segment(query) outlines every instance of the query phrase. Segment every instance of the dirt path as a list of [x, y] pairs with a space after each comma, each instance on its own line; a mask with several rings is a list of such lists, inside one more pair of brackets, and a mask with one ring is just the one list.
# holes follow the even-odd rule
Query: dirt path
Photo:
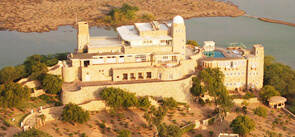
[[186, 18], [196, 17], [221, 16], [229, 16], [234, 17], [243, 15], [245, 12], [241, 10], [236, 6], [231, 4], [208, 0], [98, 0], [28, 0], [0, 0], [0, 29], [5, 30], [16, 30], [22, 32], [44, 32], [52, 30], [56, 30], [58, 26], [69, 25], [74, 25], [76, 21], [76, 14], [79, 20], [88, 21], [92, 25], [105, 26], [100, 22], [96, 23], [93, 21], [97, 18], [102, 17], [114, 7], [120, 7], [123, 3], [127, 3], [133, 6], [138, 6], [140, 10], [139, 12], [146, 12], [153, 13], [157, 20], [171, 20], [176, 15], [180, 15]]

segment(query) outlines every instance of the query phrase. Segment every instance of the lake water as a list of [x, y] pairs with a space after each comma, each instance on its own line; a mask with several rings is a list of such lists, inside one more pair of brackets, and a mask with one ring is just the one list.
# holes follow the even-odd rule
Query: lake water
[[[193, 18], [185, 21], [187, 29], [187, 38], [195, 40], [201, 45], [206, 40], [211, 40], [215, 41], [216, 45], [226, 47], [228, 43], [235, 42], [241, 42], [249, 48], [252, 48], [252, 44], [262, 44], [265, 48], [265, 54], [274, 56], [277, 60], [295, 68], [295, 54], [292, 53], [295, 51], [295, 27], [292, 27], [278, 24], [263, 22], [256, 19], [245, 17], [229, 18], [231, 17], [206, 17], [204, 18]], [[56, 31], [41, 33], [24, 33], [13, 31], [0, 31], [0, 68], [10, 65], [14, 66], [22, 63], [25, 59], [27, 57], [33, 54], [44, 54], [64, 52], [72, 52], [76, 48], [77, 42], [76, 40], [77, 36], [76, 30], [69, 26], [62, 26]], [[275, 0], [233, 0], [233, 3], [237, 4], [241, 9], [247, 12], [247, 14], [255, 16], [271, 18], [295, 23], [295, 1], [289, 0], [283, 0], [279, 1]], [[94, 36], [99, 35], [118, 35], [114, 32], [99, 28], [93, 27], [90, 30], [90, 35]]]

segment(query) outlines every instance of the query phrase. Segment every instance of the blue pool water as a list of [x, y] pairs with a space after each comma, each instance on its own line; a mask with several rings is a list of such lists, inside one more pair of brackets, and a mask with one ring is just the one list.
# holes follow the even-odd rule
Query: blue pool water
[[220, 58], [225, 57], [222, 52], [218, 51], [207, 51], [203, 52], [204, 55], [208, 57]]

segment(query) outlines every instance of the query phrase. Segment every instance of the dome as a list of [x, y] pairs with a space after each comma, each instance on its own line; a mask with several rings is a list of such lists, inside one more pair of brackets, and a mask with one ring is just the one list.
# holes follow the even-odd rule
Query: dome
[[173, 18], [173, 23], [184, 23], [184, 21], [182, 17], [178, 15]]

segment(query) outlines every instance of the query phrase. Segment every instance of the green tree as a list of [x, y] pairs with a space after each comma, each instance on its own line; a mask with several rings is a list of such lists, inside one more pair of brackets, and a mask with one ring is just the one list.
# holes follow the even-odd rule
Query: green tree
[[198, 97], [205, 93], [205, 89], [204, 91], [202, 84], [201, 86], [201, 79], [197, 77], [193, 77], [192, 80], [192, 86], [190, 90], [190, 91], [192, 94], [193, 95], [198, 96]]
[[186, 43], [187, 44], [192, 45], [198, 47], [199, 47], [198, 43], [194, 40], [190, 40], [188, 39]]
[[182, 132], [179, 126], [177, 125], [166, 125], [166, 123], [161, 123], [163, 124], [160, 124], [157, 126], [158, 132], [159, 137], [180, 137], [182, 136]]
[[178, 104], [176, 100], [174, 98], [170, 97], [171, 98], [164, 98], [163, 102], [163, 106], [167, 106], [169, 109], [173, 109], [177, 107], [178, 105]]
[[157, 126], [162, 123], [163, 120], [168, 110], [168, 108], [166, 107], [161, 107], [163, 106], [156, 108], [154, 107], [156, 106], [151, 106], [149, 110], [150, 111], [145, 112], [144, 114], [144, 118], [147, 120], [149, 124]]
[[46, 74], [48, 70], [46, 65], [43, 63], [37, 62], [37, 63], [31, 66], [31, 77], [34, 81], [35, 80], [37, 79], [41, 77], [39, 76]]
[[280, 96], [280, 93], [276, 90], [275, 89], [273, 86], [269, 85], [265, 85], [261, 91], [259, 92], [260, 98], [263, 102], [267, 102], [268, 99], [273, 96]]
[[264, 107], [258, 107], [254, 109], [254, 114], [256, 114], [257, 115], [265, 118], [267, 115], [268, 110]]
[[226, 117], [227, 116], [227, 112], [231, 111], [230, 110], [234, 105], [234, 104], [231, 97], [230, 96], [227, 90], [226, 89], [222, 89], [218, 95], [217, 104], [219, 105], [218, 109], [219, 107], [219, 113], [222, 118]]
[[276, 90], [278, 90], [281, 95], [287, 98], [288, 102], [287, 103], [291, 104], [291, 102], [295, 102], [295, 71], [290, 67], [281, 63], [276, 62], [275, 58], [270, 56], [265, 56], [264, 61], [264, 85], [269, 85], [273, 86]]
[[13, 136], [15, 137], [53, 137], [48, 134], [37, 129], [33, 128], [34, 129], [30, 129], [21, 133], [18, 133]]
[[61, 89], [63, 81], [57, 76], [49, 74], [47, 74], [43, 77], [42, 82], [42, 86], [46, 93], [52, 94], [56, 94], [60, 92], [63, 89]]
[[62, 120], [65, 121], [69, 122], [73, 124], [75, 124], [77, 122], [81, 124], [87, 123], [86, 122], [89, 120], [90, 116], [89, 118], [89, 113], [88, 111], [84, 111], [81, 107], [75, 104], [71, 103], [67, 104], [63, 109], [62, 116], [61, 114], [62, 118]]
[[223, 74], [218, 68], [208, 68], [204, 69], [200, 72], [199, 77], [204, 81], [205, 85], [203, 88], [206, 92], [207, 90], [209, 94], [213, 98], [216, 106], [219, 106], [219, 114], [222, 116], [220, 117], [225, 117], [227, 112], [232, 108], [234, 104], [232, 101], [232, 99], [229, 94], [226, 88], [223, 84], [224, 75]]
[[16, 67], [10, 66], [6, 66], [8, 67], [4, 67], [0, 72], [0, 84], [3, 83], [11, 82], [16, 79], [20, 78], [20, 76], [16, 69], [14, 68]]
[[29, 99], [31, 91], [27, 86], [23, 87], [19, 84], [17, 83], [10, 82], [0, 85], [0, 104], [3, 108], [10, 107], [8, 108], [13, 108], [17, 107], [24, 101]]
[[151, 102], [150, 102], [148, 97], [142, 97], [138, 98], [138, 103], [139, 107], [145, 108], [149, 108], [151, 106]]
[[227, 89], [225, 87], [223, 84], [223, 81], [224, 77], [223, 73], [217, 68], [211, 69], [213, 68], [207, 68], [205, 69], [204, 69], [200, 72], [199, 77], [204, 81], [205, 87], [204, 85], [204, 90], [208, 92], [211, 97], [214, 99], [216, 106], [218, 102], [217, 101], [219, 92]]
[[245, 115], [240, 115], [238, 116], [231, 122], [230, 127], [233, 129], [234, 133], [240, 134], [241, 135], [245, 135], [249, 133], [253, 130], [255, 129], [255, 124], [254, 120]]
[[122, 107], [127, 109], [129, 107], [138, 106], [138, 101], [136, 97], [135, 98], [135, 93], [133, 93], [127, 92], [119, 88], [115, 88], [111, 87], [112, 88], [106, 88], [101, 91], [100, 94], [101, 97], [106, 100], [108, 105], [115, 109], [118, 109]]
[[124, 130], [120, 130], [119, 133], [118, 137], [131, 137], [131, 132], [129, 130], [123, 129]]

